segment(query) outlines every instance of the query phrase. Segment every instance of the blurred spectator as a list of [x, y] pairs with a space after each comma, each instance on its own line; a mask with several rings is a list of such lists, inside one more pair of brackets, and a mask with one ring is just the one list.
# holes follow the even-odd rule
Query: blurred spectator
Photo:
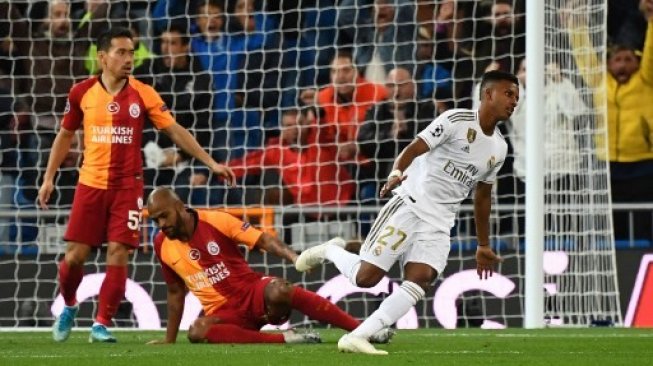
[[355, 51], [354, 58], [356, 66], [360, 68], [366, 80], [378, 83], [384, 83], [387, 74], [392, 68], [401, 67], [414, 72], [416, 58], [415, 52], [416, 30], [416, 9], [413, 1], [407, 0], [342, 0], [339, 5], [338, 24], [341, 35], [341, 45], [351, 45]]
[[200, 3], [206, 2], [202, 0], [156, 0], [155, 4], [151, 8], [151, 12], [150, 16], [152, 20], [152, 25], [153, 29], [152, 34], [155, 38], [169, 28], [171, 22], [179, 23], [187, 21], [189, 15], [195, 13]]
[[437, 114], [435, 106], [432, 100], [425, 100], [416, 102], [416, 85], [408, 70], [401, 68], [390, 70], [386, 82], [386, 86], [389, 95], [387, 99], [376, 104], [367, 112], [365, 120], [360, 128], [357, 139], [359, 148], [363, 156], [371, 160], [369, 164], [361, 167], [357, 179], [359, 186], [360, 199], [364, 202], [377, 198], [380, 187], [384, 182], [390, 172], [395, 157], [414, 139], [417, 134], [436, 118]]
[[419, 28], [419, 33], [417, 47], [417, 66], [416, 71], [417, 93], [416, 98], [420, 100], [436, 100], [437, 109], [439, 114], [446, 111], [451, 103], [447, 103], [451, 100], [452, 78], [450, 71], [443, 67], [437, 60], [434, 53], [435, 43], [431, 34], [427, 27], [423, 26]]
[[[515, 74], [519, 66], [518, 61], [525, 55], [525, 32], [523, 18], [523, 14], [515, 9], [515, 4], [519, 0], [493, 0], [489, 8], [489, 17], [484, 17], [482, 13], [477, 14], [477, 19], [488, 19], [485, 21], [481, 21], [476, 28], [473, 40], [473, 53], [475, 60], [475, 77], [479, 78], [490, 63], [496, 61], [499, 65], [499, 69]], [[478, 10], [484, 12], [482, 7]]]
[[[324, 117], [320, 122], [326, 126], [320, 129], [320, 140], [324, 143], [336, 143], [338, 147], [338, 160], [346, 162], [354, 162], [357, 154], [356, 141], [359, 126], [365, 119], [365, 114], [373, 104], [386, 98], [387, 92], [383, 85], [371, 83], [359, 76], [356, 67], [354, 66], [351, 53], [341, 50], [335, 56], [331, 64], [331, 85], [320, 90], [317, 96], [318, 107], [324, 111]], [[304, 99], [312, 104], [311, 98], [307, 97], [312, 91], [304, 91]]]
[[[548, 134], [544, 135], [545, 147], [545, 165], [546, 179], [551, 181], [561, 179], [566, 176], [578, 174], [581, 168], [582, 159], [578, 141], [578, 129], [574, 127], [578, 118], [588, 113], [588, 109], [575, 85], [568, 78], [563, 75], [559, 65], [555, 62], [548, 62], [545, 67], [544, 108], [544, 130]], [[520, 80], [520, 101], [511, 119], [508, 123], [508, 135], [514, 147], [514, 175], [524, 182], [526, 169], [525, 158], [526, 149], [525, 145], [527, 119], [525, 106], [526, 96], [525, 59], [522, 59], [518, 73]]]
[[[267, 204], [333, 205], [346, 204], [352, 199], [355, 187], [354, 183], [347, 171], [339, 167], [336, 161], [337, 148], [318, 143], [318, 122], [314, 110], [307, 108], [302, 110], [294, 109], [287, 110], [283, 113], [281, 135], [277, 138], [270, 139], [264, 149], [247, 153], [243, 158], [230, 161], [229, 164], [238, 178], [247, 175], [259, 175], [265, 170], [274, 170], [280, 177], [282, 184], [281, 191], [278, 184], [270, 186], [264, 185], [263, 192], [250, 203]], [[249, 198], [250, 194], [244, 195]]]
[[276, 22], [273, 17], [259, 9], [255, 8], [254, 0], [236, 0], [233, 11], [228, 12], [235, 18], [229, 25], [229, 34], [232, 39], [230, 43], [234, 60], [241, 65], [235, 93], [235, 107], [247, 109], [248, 119], [259, 124], [246, 126], [247, 139], [259, 139], [263, 137], [254, 135], [264, 127], [269, 130], [278, 130], [279, 122], [279, 116], [278, 112], [280, 101], [280, 71], [283, 66], [279, 32], [275, 30]]
[[[93, 21], [86, 22], [79, 28], [73, 31], [69, 14], [70, 9], [67, 1], [55, 0], [49, 3], [48, 14], [45, 20], [36, 30], [32, 31], [29, 20], [19, 13], [17, 7], [7, 2], [0, 3], [0, 19], [10, 19], [12, 23], [9, 36], [11, 40], [14, 54], [20, 57], [26, 75], [13, 75], [17, 80], [16, 94], [25, 98], [31, 116], [35, 134], [30, 137], [31, 161], [25, 164], [37, 169], [45, 166], [47, 159], [41, 157], [39, 152], [47, 153], [53, 142], [59, 122], [60, 115], [65, 109], [67, 93], [75, 82], [87, 75], [84, 66], [84, 61], [91, 40], [106, 28], [107, 3], [103, 3], [94, 10]], [[25, 169], [21, 171], [27, 187], [25, 194], [28, 201], [32, 201], [36, 198], [37, 170]]]
[[610, 43], [626, 45], [634, 49], [642, 49], [644, 42], [644, 37], [646, 33], [647, 22], [640, 14], [638, 10], [638, 5], [640, 0], [622, 0], [618, 1], [607, 1], [607, 25], [608, 39]]
[[[149, 59], [133, 72], [135, 77], [153, 86], [174, 114], [177, 122], [194, 135], [200, 146], [209, 151], [212, 143], [211, 123], [212, 91], [211, 78], [198, 62], [190, 53], [190, 38], [186, 27], [181, 23], [171, 23], [169, 29], [163, 32], [159, 38], [161, 46], [161, 56], [154, 59]], [[143, 137], [146, 168], [144, 172], [147, 193], [154, 186], [173, 186], [177, 194], [188, 202], [192, 201], [190, 195], [191, 183], [205, 182], [207, 174], [204, 169], [197, 171], [205, 177], [193, 177], [192, 163], [189, 155], [175, 148], [174, 144], [167, 135], [156, 133], [152, 127], [144, 131]]]
[[[601, 64], [593, 50], [593, 45], [589, 34], [587, 15], [577, 9], [571, 9], [562, 13], [562, 20], [569, 34], [573, 54], [579, 71], [588, 86], [594, 89], [594, 103], [597, 108], [607, 105], [608, 152], [600, 157], [610, 162], [610, 184], [613, 202], [621, 203], [636, 202], [653, 202], [653, 191], [650, 187], [653, 181], [653, 151], [650, 144], [653, 139], [653, 59], [653, 0], [641, 0], [640, 8], [648, 22], [644, 51], [640, 52], [627, 45], [614, 44], [609, 48], [607, 64], [607, 79], [604, 79], [604, 73], [597, 72], [595, 65]], [[652, 232], [652, 220], [650, 211], [634, 213], [634, 237], [650, 239]], [[614, 229], [616, 238], [628, 238], [629, 225], [627, 213], [614, 212]], [[602, 147], [605, 142], [602, 134], [598, 134], [596, 140], [599, 154], [606, 152]]]
[[196, 18], [196, 26], [199, 32], [191, 40], [191, 49], [193, 53], [199, 60], [203, 68], [211, 72], [213, 80], [214, 97], [213, 102], [214, 114], [213, 129], [218, 135], [214, 142], [214, 148], [225, 148], [224, 155], [215, 157], [222, 161], [227, 154], [230, 158], [241, 157], [247, 149], [260, 147], [262, 139], [262, 127], [258, 111], [238, 108], [237, 98], [243, 95], [236, 92], [242, 91], [240, 72], [244, 64], [247, 52], [263, 47], [265, 39], [265, 30], [268, 25], [257, 20], [261, 17], [255, 17], [251, 21], [249, 16], [237, 17], [232, 21], [240, 24], [241, 29], [247, 29], [251, 26], [250, 21], [254, 23], [254, 31], [240, 31], [232, 29], [228, 33], [225, 28], [226, 17], [222, 2], [214, 0], [205, 0], [198, 3]]
[[[582, 195], [574, 196], [573, 193], [589, 187], [578, 176], [587, 173], [588, 166], [582, 155], [581, 147], [589, 143], [579, 131], [583, 118], [589, 111], [574, 83], [564, 75], [558, 63], [550, 60], [545, 67], [545, 87], [543, 91], [544, 115], [543, 131], [545, 158], [544, 167], [545, 175], [546, 203], [555, 205], [572, 204], [581, 204]], [[497, 190], [499, 202], [506, 204], [525, 204], [526, 154], [526, 129], [529, 122], [526, 113], [526, 60], [522, 59], [517, 75], [520, 81], [520, 100], [510, 120], [505, 122], [508, 140], [512, 149], [509, 169], [502, 171], [498, 180]], [[557, 221], [547, 223], [547, 229], [557, 232], [579, 229], [569, 226], [576, 224], [577, 215], [563, 215], [565, 210], [553, 209], [553, 215], [547, 216], [547, 220], [558, 217]], [[518, 227], [514, 227], [514, 217], [502, 220], [500, 231], [511, 232], [523, 234], [525, 227], [523, 212], [517, 220]]]
[[269, 13], [278, 15], [281, 35], [279, 48], [280, 52], [282, 99], [280, 104], [282, 108], [290, 107], [297, 104], [298, 90], [318, 87], [329, 83], [329, 65], [335, 52], [335, 44], [337, 36], [337, 0], [281, 0], [266, 2], [266, 8]]
[[435, 58], [438, 65], [442, 66], [451, 73], [453, 81], [451, 88], [452, 101], [446, 106], [454, 108], [472, 108], [472, 102], [471, 98], [475, 66], [473, 52], [473, 45], [466, 41], [473, 37], [473, 15], [478, 3], [469, 1], [463, 2], [452, 0], [442, 0], [434, 13], [434, 30], [436, 42]]
[[94, 16], [97, 8], [104, 4], [108, 7], [106, 14], [109, 27], [114, 26], [119, 26], [127, 20], [128, 16], [126, 7], [124, 1], [96, 0], [82, 0], [83, 6], [76, 8], [74, 3], [79, 3], [80, 1], [73, 2], [71, 12], [72, 25], [76, 28], [80, 28], [87, 22], [94, 20]]
[[[14, 201], [13, 197], [14, 193], [15, 179], [17, 172], [16, 168], [17, 154], [17, 145], [13, 114], [13, 99], [9, 90], [5, 89], [0, 89], [0, 168], [0, 207], [0, 211], [7, 211], [12, 209]], [[9, 232], [10, 220], [4, 219], [0, 219], [0, 245], [9, 242]]]

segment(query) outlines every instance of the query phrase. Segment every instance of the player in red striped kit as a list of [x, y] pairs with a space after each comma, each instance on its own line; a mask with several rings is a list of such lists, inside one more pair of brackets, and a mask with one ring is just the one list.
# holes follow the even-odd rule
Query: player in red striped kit
[[68, 337], [78, 310], [76, 292], [83, 277], [83, 267], [90, 250], [108, 242], [106, 276], [99, 293], [99, 305], [89, 342], [115, 342], [116, 340], [107, 329], [125, 293], [129, 250], [138, 247], [143, 185], [142, 171], [141, 140], [144, 124], [147, 118], [182, 149], [205, 164], [216, 174], [233, 183], [235, 177], [230, 169], [214, 161], [199, 145], [190, 133], [176, 123], [161, 98], [155, 90], [130, 76], [134, 57], [134, 45], [130, 30], [122, 28], [113, 28], [98, 38], [98, 56], [103, 72], [75, 85], [70, 91], [61, 128], [54, 142], [39, 195], [39, 203], [44, 210], [54, 188], [53, 182], [54, 176], [69, 150], [77, 129], [83, 126], [84, 144], [84, 157], [67, 230], [63, 238], [67, 243], [66, 254], [59, 267], [59, 285], [66, 307], [53, 326], [54, 341], [65, 341]]
[[[169, 188], [158, 188], [150, 195], [147, 206], [149, 216], [161, 229], [154, 241], [155, 252], [161, 263], [164, 277], [168, 287], [168, 326], [165, 340], [150, 343], [175, 343], [183, 311], [186, 292], [190, 290], [199, 299], [204, 311], [204, 316], [197, 319], [189, 330], [188, 336], [191, 342], [230, 343], [315, 343], [320, 341], [319, 334], [290, 332], [278, 333], [259, 332], [260, 328], [266, 324], [282, 324], [287, 321], [292, 309], [298, 310], [313, 319], [347, 330], [355, 329], [361, 323], [327, 300], [312, 292], [290, 284], [284, 279], [266, 276], [251, 269], [238, 248], [238, 244], [244, 244], [250, 249], [257, 248], [294, 263], [298, 255], [280, 240], [224, 212], [185, 209], [183, 202]], [[372, 336], [372, 341], [387, 343], [393, 333], [388, 329], [384, 329]]]

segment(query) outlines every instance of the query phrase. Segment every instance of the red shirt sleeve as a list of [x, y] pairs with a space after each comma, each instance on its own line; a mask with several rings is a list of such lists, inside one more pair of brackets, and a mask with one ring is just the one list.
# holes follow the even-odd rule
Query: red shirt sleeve
[[164, 279], [167, 284], [171, 284], [178, 283], [183, 281], [170, 266], [163, 261], [161, 253], [163, 249], [163, 244], [166, 239], [165, 235], [160, 231], [156, 236], [153, 242], [154, 246], [154, 250], [157, 257], [161, 266]]
[[62, 127], [68, 130], [73, 131], [78, 129], [81, 125], [83, 121], [84, 116], [81, 107], [81, 100], [87, 88], [83, 88], [80, 84], [77, 84], [72, 87], [69, 93], [68, 97], [64, 111], [64, 115], [62, 123]]
[[249, 224], [227, 213], [218, 211], [216, 212], [211, 212], [206, 214], [206, 221], [226, 236], [231, 239], [236, 243], [241, 243], [252, 249], [256, 244], [258, 240], [263, 233]]
[[142, 83], [135, 80], [133, 84], [131, 84], [138, 92], [142, 99], [147, 111], [148, 116], [153, 125], [158, 129], [164, 129], [176, 123], [170, 111], [156, 90], [150, 86]]

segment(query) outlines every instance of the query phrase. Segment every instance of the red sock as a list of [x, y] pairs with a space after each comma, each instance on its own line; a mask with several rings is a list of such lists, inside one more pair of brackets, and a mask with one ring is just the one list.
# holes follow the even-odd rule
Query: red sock
[[265, 333], [253, 330], [246, 329], [232, 324], [215, 324], [209, 328], [206, 337], [209, 343], [285, 343], [283, 335], [279, 333]]
[[360, 323], [360, 322], [328, 300], [312, 292], [299, 287], [295, 287], [292, 295], [291, 304], [292, 308], [300, 311], [312, 319], [325, 323], [333, 325], [344, 330], [351, 331], [355, 329]]
[[65, 260], [60, 261], [59, 270], [59, 282], [60, 292], [65, 302], [66, 306], [73, 306], [77, 303], [76, 292], [84, 276], [83, 266], [78, 266], [70, 267]]
[[120, 303], [124, 297], [125, 293], [127, 274], [127, 266], [118, 266], [108, 265], [106, 271], [106, 275], [101, 287], [99, 294], [98, 311], [96, 318], [97, 322], [107, 326], [111, 325], [111, 321], [117, 310]]

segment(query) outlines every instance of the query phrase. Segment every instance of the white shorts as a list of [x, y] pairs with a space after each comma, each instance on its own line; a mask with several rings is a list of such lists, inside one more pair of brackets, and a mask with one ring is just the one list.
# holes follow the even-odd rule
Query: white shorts
[[444, 271], [450, 249], [450, 235], [446, 233], [416, 216], [409, 206], [404, 203], [402, 197], [394, 196], [381, 210], [370, 231], [360, 251], [360, 258], [378, 267], [387, 272], [400, 257], [402, 268], [409, 262], [422, 263], [429, 265], [440, 274]]

